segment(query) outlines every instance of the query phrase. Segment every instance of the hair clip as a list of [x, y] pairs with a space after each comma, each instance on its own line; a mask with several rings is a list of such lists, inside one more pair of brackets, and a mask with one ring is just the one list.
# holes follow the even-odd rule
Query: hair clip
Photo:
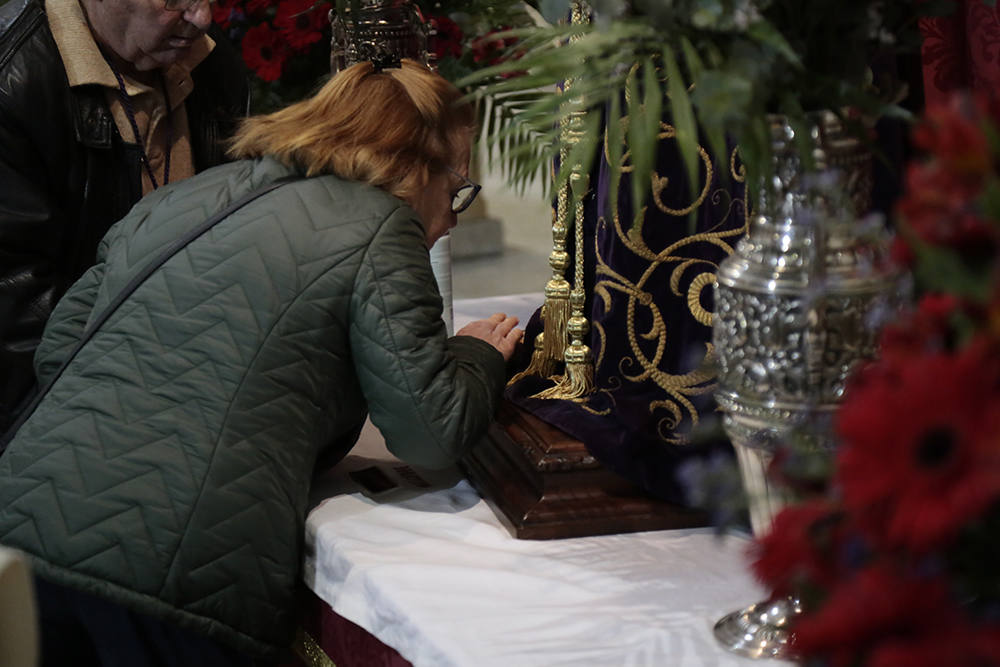
[[386, 48], [382, 44], [364, 43], [357, 48], [363, 60], [371, 60], [374, 73], [381, 73], [384, 69], [395, 68], [402, 68], [401, 59], [398, 53]]

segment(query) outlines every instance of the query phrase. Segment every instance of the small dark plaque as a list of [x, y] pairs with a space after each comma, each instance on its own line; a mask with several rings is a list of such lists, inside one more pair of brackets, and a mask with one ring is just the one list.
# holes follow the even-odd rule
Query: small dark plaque
[[691, 527], [708, 525], [708, 517], [703, 512], [670, 504], [651, 497], [630, 482], [603, 467], [586, 449], [583, 443], [508, 402], [503, 402], [495, 422], [487, 435], [459, 465], [514, 537], [526, 539], [548, 539]]

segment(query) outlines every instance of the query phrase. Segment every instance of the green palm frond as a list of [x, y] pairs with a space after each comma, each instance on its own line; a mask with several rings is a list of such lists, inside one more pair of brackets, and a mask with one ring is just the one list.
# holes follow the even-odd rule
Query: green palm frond
[[[480, 86], [471, 94], [483, 101], [487, 111], [484, 117], [486, 140], [490, 157], [496, 156], [501, 170], [511, 182], [521, 185], [548, 174], [548, 165], [558, 163], [565, 138], [561, 129], [570, 117], [579, 129], [574, 130], [565, 168], [560, 170], [554, 180], [543, 180], [550, 198], [575, 169], [585, 174], [604, 146], [603, 126], [609, 128], [608, 148], [613, 165], [621, 162], [625, 150], [637, 177], [632, 179], [632, 197], [637, 204], [648, 195], [663, 107], [668, 92], [679, 101], [687, 100], [688, 113], [682, 118], [677, 130], [683, 146], [697, 146], [697, 129], [687, 92], [688, 84], [672, 59], [675, 77], [665, 76], [663, 39], [649, 23], [623, 20], [602, 28], [592, 25], [560, 25], [511, 31], [509, 35], [518, 37], [517, 58], [486, 68], [458, 82], [459, 86]], [[692, 148], [689, 171], [694, 174], [696, 153]], [[531, 147], [519, 143], [514, 137], [530, 141]], [[620, 174], [613, 174], [616, 186]]]
[[[808, 110], [852, 108], [868, 118], [902, 111], [890, 103], [897, 94], [882, 82], [876, 88], [868, 68], [874, 53], [912, 51], [919, 42], [915, 37], [917, 15], [940, 13], [945, 0], [928, 0], [922, 3], [896, 3], [885, 0], [676, 0], [667, 3], [654, 0], [593, 0], [599, 16], [590, 24], [537, 26], [504, 33], [518, 39], [504, 62], [481, 70], [457, 82], [481, 100], [489, 100], [489, 121], [486, 139], [503, 170], [520, 184], [545, 174], [544, 162], [556, 162], [562, 147], [558, 130], [568, 117], [575, 116], [584, 128], [596, 128], [591, 136], [579, 136], [571, 155], [590, 161], [604, 146], [600, 128], [606, 128], [610, 164], [618, 164], [626, 153], [632, 168], [632, 193], [637, 209], [648, 192], [663, 111], [673, 127], [688, 178], [695, 183], [700, 140], [717, 156], [726, 156], [728, 139], [737, 141], [751, 184], [765, 174], [770, 160], [769, 113], [785, 114], [794, 125], [804, 126]], [[565, 11], [569, 3], [552, 0], [538, 4], [552, 18]], [[560, 174], [584, 167], [567, 159]], [[615, 187], [620, 177], [612, 170]]]

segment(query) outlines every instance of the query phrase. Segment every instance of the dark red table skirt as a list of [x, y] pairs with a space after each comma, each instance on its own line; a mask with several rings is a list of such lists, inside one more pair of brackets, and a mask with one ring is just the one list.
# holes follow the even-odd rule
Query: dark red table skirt
[[380, 667], [413, 667], [396, 650], [384, 644], [363, 628], [336, 614], [329, 605], [309, 591], [301, 630], [295, 644], [296, 658], [282, 667]]

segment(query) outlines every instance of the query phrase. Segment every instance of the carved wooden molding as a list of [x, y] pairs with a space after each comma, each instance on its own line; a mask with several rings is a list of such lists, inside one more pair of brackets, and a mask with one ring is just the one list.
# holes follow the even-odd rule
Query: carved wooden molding
[[708, 525], [705, 513], [657, 500], [644, 493], [630, 482], [603, 467], [586, 449], [583, 443], [510, 403], [504, 402], [487, 436], [459, 465], [514, 537], [525, 539], [547, 539], [689, 527]]

